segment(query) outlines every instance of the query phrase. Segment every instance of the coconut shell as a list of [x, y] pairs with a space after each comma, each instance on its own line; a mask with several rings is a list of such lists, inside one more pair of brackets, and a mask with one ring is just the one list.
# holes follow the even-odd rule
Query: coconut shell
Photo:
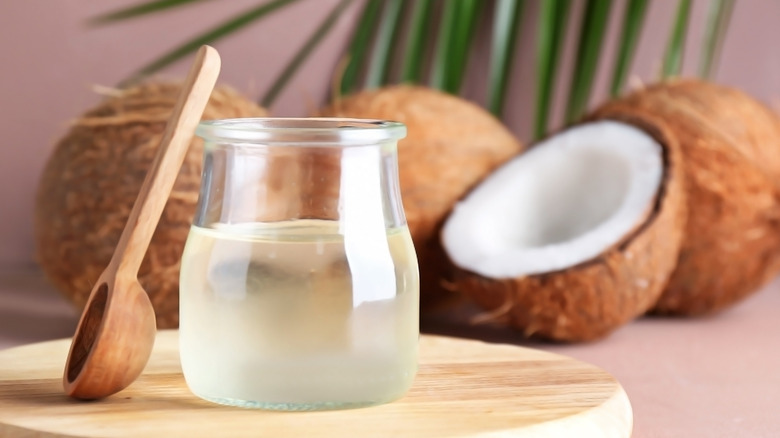
[[490, 312], [477, 318], [483, 320], [502, 321], [522, 331], [525, 336], [566, 342], [587, 341], [603, 337], [651, 308], [661, 294], [675, 266], [682, 239], [682, 233], [686, 216], [680, 151], [675, 139], [660, 120], [645, 114], [633, 114], [629, 116], [618, 115], [612, 118], [642, 129], [663, 146], [664, 173], [659, 191], [645, 218], [634, 230], [613, 247], [605, 250], [599, 257], [565, 270], [513, 279], [490, 279], [469, 271], [454, 267], [457, 288], [464, 292], [477, 304]]
[[[92, 287], [109, 261], [160, 141], [165, 125], [179, 93], [180, 85], [151, 83], [123, 91], [106, 100], [74, 122], [68, 133], [57, 144], [46, 165], [40, 180], [35, 205], [35, 240], [38, 260], [47, 276], [62, 293], [80, 307], [84, 306]], [[140, 270], [139, 281], [149, 294], [157, 316], [158, 327], [166, 328], [178, 326], [178, 283], [180, 259], [194, 214], [198, 196], [202, 166], [202, 141], [196, 138], [191, 145]], [[217, 87], [203, 115], [204, 119], [264, 116], [265, 110], [226, 87]]]
[[650, 114], [664, 120], [679, 142], [683, 153], [689, 216], [677, 267], [665, 291], [654, 307], [654, 312], [683, 315], [695, 315], [715, 312], [731, 305], [752, 293], [779, 272], [780, 264], [780, 143], [780, 124], [775, 114], [759, 102], [736, 90], [700, 81], [686, 80], [656, 85], [605, 105], [593, 115], [598, 118], [619, 115]]
[[393, 86], [365, 92], [343, 99], [320, 111], [321, 116], [381, 119], [399, 121], [407, 126], [408, 134], [398, 145], [399, 176], [404, 210], [420, 264], [421, 284], [421, 304], [424, 309], [440, 304], [445, 297], [453, 295], [447, 290], [448, 279], [443, 277], [448, 263], [437, 237], [444, 219], [459, 198], [491, 171], [523, 149], [521, 144], [496, 118], [480, 107], [460, 98], [423, 87]]

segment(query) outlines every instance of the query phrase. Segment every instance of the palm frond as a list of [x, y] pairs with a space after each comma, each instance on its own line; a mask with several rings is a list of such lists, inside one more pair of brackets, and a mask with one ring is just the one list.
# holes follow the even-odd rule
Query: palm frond
[[612, 0], [588, 0], [585, 6], [580, 32], [579, 45], [572, 77], [566, 114], [566, 123], [571, 123], [581, 116], [585, 110], [591, 93], [593, 81], [601, 52], [604, 34]]
[[523, 11], [524, 0], [498, 0], [495, 6], [493, 24], [493, 31], [491, 49], [487, 105], [489, 110], [495, 115], [500, 117], [502, 113], [506, 94], [508, 81], [511, 71], [514, 51]]
[[382, 18], [377, 37], [373, 50], [370, 64], [366, 79], [366, 88], [375, 88], [385, 84], [388, 76], [392, 55], [392, 49], [397, 38], [400, 18], [402, 10], [403, 0], [385, 0], [385, 7]]
[[562, 50], [567, 28], [567, 22], [571, 5], [571, 0], [542, 0], [540, 7], [539, 25], [537, 30], [536, 79], [537, 85], [534, 128], [534, 136], [537, 140], [546, 134], [551, 105], [552, 93], [554, 87], [560, 57]]
[[445, 90], [448, 84], [448, 77], [447, 79], [448, 68], [451, 63], [451, 42], [454, 38], [457, 27], [459, 7], [460, 1], [444, 1], [442, 8], [442, 15], [439, 24], [439, 29], [436, 41], [435, 52], [431, 71], [430, 86], [436, 89]]
[[186, 5], [197, 2], [207, 1], [205, 0], [154, 0], [129, 7], [95, 17], [90, 19], [88, 23], [92, 25], [101, 25], [156, 13], [164, 10]]
[[[466, 74], [476, 29], [487, 2], [483, 0], [362, 0], [364, 5], [344, 57], [338, 65], [340, 77], [333, 82], [334, 93], [348, 94], [362, 88], [378, 87], [395, 80], [413, 83], [427, 82], [430, 87], [459, 95]], [[552, 101], [572, 7], [574, 0], [539, 0], [540, 6], [536, 39], [536, 82], [534, 134], [538, 139], [546, 134], [552, 111]], [[583, 5], [573, 66], [565, 109], [565, 120], [570, 124], [583, 114], [590, 99], [600, 58], [613, 0], [583, 0]], [[501, 117], [512, 78], [512, 70], [526, 0], [493, 0], [486, 107], [497, 116]], [[257, 0], [261, 4], [246, 10], [184, 42], [141, 68], [120, 85], [126, 85], [158, 71], [194, 52], [203, 44], [211, 44], [298, 0]], [[650, 0], [625, 0], [626, 6], [622, 19], [616, 57], [611, 71], [610, 92], [615, 97], [623, 91], [642, 34]], [[305, 61], [328, 34], [345, 10], [354, 0], [340, 0], [275, 79], [260, 103], [271, 106]], [[711, 77], [716, 68], [736, 0], [711, 0], [698, 72], [702, 77]], [[679, 0], [665, 48], [661, 73], [663, 77], [680, 74], [693, 0]], [[207, 0], [137, 0], [139, 4], [100, 15], [90, 20], [90, 24], [104, 24], [150, 15]], [[399, 71], [392, 69], [393, 60], [400, 60]], [[423, 77], [429, 66], [429, 77]]]
[[401, 82], [407, 82], [418, 83], [422, 80], [423, 68], [423, 54], [428, 36], [425, 31], [430, 25], [430, 21], [432, 5], [432, 0], [412, 0], [413, 7], [405, 44], [403, 66], [401, 76]]
[[735, 4], [735, 0], [711, 0], [706, 29], [705, 29], [703, 54], [700, 62], [699, 71], [699, 76], [710, 79], [713, 76], [715, 67], [718, 62]]
[[348, 63], [341, 80], [340, 94], [348, 94], [356, 89], [360, 70], [363, 65], [365, 58], [372, 36], [373, 31], [379, 18], [381, 4], [381, 0], [369, 0], [366, 4], [359, 20], [355, 31], [352, 36], [350, 45], [347, 53], [348, 59]]
[[451, 41], [450, 48], [449, 64], [447, 67], [447, 83], [445, 89], [448, 92], [456, 94], [460, 92], [461, 87], [466, 70], [468, 57], [478, 20], [485, 2], [482, 0], [459, 0], [457, 3], [459, 7], [456, 16], [455, 32]]
[[255, 21], [260, 19], [277, 10], [281, 7], [300, 0], [274, 0], [252, 9], [240, 13], [228, 20], [201, 34], [168, 52], [145, 66], [121, 83], [121, 87], [138, 81], [144, 77], [159, 71], [171, 64], [194, 52], [201, 46], [205, 44], [212, 44], [216, 41], [242, 28]]
[[266, 107], [270, 107], [288, 82], [294, 75], [298, 69], [329, 32], [338, 19], [353, 0], [341, 0], [320, 25], [279, 75], [269, 90], [261, 100], [261, 104]]
[[630, 66], [633, 60], [637, 45], [643, 26], [647, 10], [648, 0], [629, 0], [624, 14], [621, 31], [619, 39], [620, 43], [611, 81], [611, 95], [614, 97], [618, 96], [623, 90]]
[[686, 35], [691, 5], [691, 0], [680, 0], [678, 6], [675, 20], [665, 53], [662, 74], [663, 78], [679, 75], [682, 70], [682, 65]]

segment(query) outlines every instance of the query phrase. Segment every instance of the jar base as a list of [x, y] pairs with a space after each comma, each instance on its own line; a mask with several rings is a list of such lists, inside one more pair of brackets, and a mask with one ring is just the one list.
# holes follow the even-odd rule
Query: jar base
[[300, 403], [266, 402], [228, 398], [221, 398], [201, 396], [196, 394], [199, 397], [210, 402], [222, 405], [250, 409], [296, 412], [297, 411], [315, 411], [342, 410], [362, 408], [389, 403], [396, 400], [398, 397], [386, 400], [354, 402], [316, 402]]

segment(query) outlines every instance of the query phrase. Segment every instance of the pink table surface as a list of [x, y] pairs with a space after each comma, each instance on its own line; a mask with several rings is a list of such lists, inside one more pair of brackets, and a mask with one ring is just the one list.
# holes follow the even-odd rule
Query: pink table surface
[[[523, 341], [510, 331], [487, 327], [465, 327], [443, 317], [425, 322], [422, 329], [427, 332], [475, 338], [493, 342], [515, 343], [567, 355], [599, 366], [612, 373], [624, 386], [632, 403], [635, 419], [634, 438], [709, 437], [780, 437], [780, 281], [776, 281], [746, 301], [717, 316], [697, 319], [643, 318], [619, 330], [607, 339], [588, 344], [556, 345]], [[71, 336], [77, 321], [77, 313], [33, 269], [0, 270], [0, 348]]]

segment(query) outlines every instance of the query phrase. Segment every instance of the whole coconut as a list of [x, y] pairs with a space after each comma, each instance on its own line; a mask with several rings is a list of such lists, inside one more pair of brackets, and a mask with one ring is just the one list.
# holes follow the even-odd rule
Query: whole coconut
[[676, 268], [665, 291], [654, 307], [655, 312], [685, 315], [695, 315], [718, 311], [738, 301], [757, 289], [780, 271], [780, 122], [775, 114], [756, 100], [736, 90], [697, 80], [681, 80], [653, 86], [607, 104], [595, 112], [593, 117], [640, 116], [644, 114], [662, 119], [678, 140], [684, 157], [683, 164], [686, 182], [688, 213], [685, 235]]
[[[160, 141], [166, 123], [180, 90], [179, 84], [150, 83], [122, 91], [116, 96], [109, 98], [74, 122], [69, 132], [57, 144], [45, 167], [38, 188], [35, 206], [35, 238], [38, 260], [49, 280], [80, 308], [84, 306], [92, 287], [109, 261]], [[149, 294], [157, 316], [158, 327], [165, 328], [178, 326], [178, 282], [180, 259], [197, 203], [202, 165], [202, 141], [196, 138], [191, 145], [139, 273], [139, 281]], [[227, 87], [218, 87], [213, 93], [202, 119], [264, 116], [266, 111]]]
[[448, 295], [444, 286], [447, 280], [443, 278], [447, 261], [437, 237], [444, 219], [458, 199], [485, 176], [502, 163], [523, 150], [522, 145], [498, 120], [482, 108], [461, 98], [419, 86], [393, 86], [364, 92], [342, 99], [319, 112], [320, 116], [395, 120], [406, 124], [408, 131], [407, 137], [398, 143], [399, 174], [402, 198], [408, 224], [420, 263], [421, 287], [422, 308], [431, 307]]

